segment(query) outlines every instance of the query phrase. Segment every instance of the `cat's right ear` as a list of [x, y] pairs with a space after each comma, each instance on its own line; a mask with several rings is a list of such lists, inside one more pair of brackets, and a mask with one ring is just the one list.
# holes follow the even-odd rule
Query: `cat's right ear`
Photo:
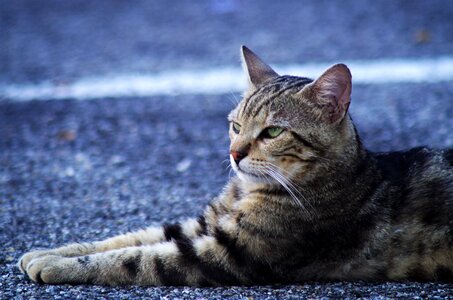
[[314, 92], [315, 100], [321, 109], [323, 116], [331, 123], [336, 123], [342, 120], [346, 114], [349, 108], [351, 93], [351, 73], [347, 66], [343, 64], [336, 64], [327, 70], [317, 79], [310, 85], [311, 90]]
[[245, 46], [243, 45], [241, 48], [242, 58], [243, 62], [243, 66], [248, 76], [249, 82], [251, 88], [255, 88], [263, 83], [268, 80], [279, 76], [273, 69], [261, 60], [258, 56]]

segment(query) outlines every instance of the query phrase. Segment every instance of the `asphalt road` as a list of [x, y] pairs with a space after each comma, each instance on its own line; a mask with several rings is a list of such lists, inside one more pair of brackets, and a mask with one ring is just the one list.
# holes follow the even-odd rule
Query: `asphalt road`
[[271, 62], [280, 64], [325, 61], [336, 62], [347, 59], [367, 59], [387, 57], [427, 57], [451, 54], [453, 47], [453, 1], [431, 0], [406, 1], [398, 0], [289, 1], [220, 0], [188, 1], [168, 0], [96, 1], [82, 0], [60, 1], [0, 0], [0, 82], [40, 82], [45, 79], [60, 82], [66, 82], [80, 77], [119, 72], [149, 72], [171, 69], [204, 68], [213, 66], [236, 65], [239, 61], [238, 50], [240, 44], [245, 44]]
[[[137, 287], [115, 288], [96, 286], [43, 286], [32, 283], [19, 272], [15, 264], [20, 255], [32, 248], [57, 246], [69, 242], [101, 239], [147, 226], [198, 215], [206, 204], [219, 192], [229, 176], [225, 162], [228, 147], [226, 116], [238, 95], [182, 95], [171, 97], [118, 98], [81, 101], [77, 99], [17, 102], [0, 98], [0, 299], [129, 299], [153, 297], [189, 299], [212, 298], [361, 298], [386, 299], [453, 298], [453, 285], [440, 283], [366, 283], [362, 282], [306, 283], [292, 286], [203, 288], [177, 287]], [[203, 1], [182, 3], [175, 1], [51, 1], [0, 1], [0, 84], [52, 82], [69, 82], [82, 77], [125, 72], [151, 72], [170, 69], [201, 69], [213, 66], [238, 65], [238, 45], [247, 44], [272, 63], [298, 63], [352, 59], [437, 57], [450, 54], [453, 47], [453, 2], [433, 1], [287, 1]], [[453, 84], [448, 81], [439, 83], [354, 85], [351, 112], [367, 147], [377, 151], [397, 150], [416, 146], [453, 147]]]

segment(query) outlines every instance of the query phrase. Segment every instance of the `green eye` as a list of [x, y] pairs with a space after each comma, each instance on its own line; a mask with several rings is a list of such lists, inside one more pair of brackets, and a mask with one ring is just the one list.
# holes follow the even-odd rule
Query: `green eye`
[[274, 138], [280, 135], [284, 130], [283, 128], [277, 127], [270, 127], [266, 129], [266, 136], [269, 138]]
[[236, 134], [240, 134], [239, 133], [241, 129], [241, 125], [240, 125], [237, 123], [233, 122], [232, 125], [233, 130]]

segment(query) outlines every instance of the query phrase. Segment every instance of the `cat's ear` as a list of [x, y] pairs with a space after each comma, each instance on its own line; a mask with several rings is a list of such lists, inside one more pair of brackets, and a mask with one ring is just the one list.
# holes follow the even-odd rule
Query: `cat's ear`
[[245, 46], [241, 46], [241, 50], [243, 63], [243, 66], [248, 76], [250, 87], [254, 88], [268, 80], [279, 76], [273, 69], [261, 60], [258, 56]]
[[342, 64], [336, 64], [327, 70], [318, 78], [313, 82], [312, 87], [317, 104], [321, 106], [323, 110], [323, 115], [327, 117], [327, 120], [332, 123], [336, 123], [342, 120], [346, 114], [349, 108], [352, 82], [351, 81], [352, 77], [350, 71], [346, 65]]

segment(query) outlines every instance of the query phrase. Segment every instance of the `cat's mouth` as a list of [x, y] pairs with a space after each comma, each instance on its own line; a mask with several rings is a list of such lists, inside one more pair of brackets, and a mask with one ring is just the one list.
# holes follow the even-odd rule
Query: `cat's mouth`
[[259, 178], [260, 176], [245, 170], [239, 166], [240, 165], [236, 163], [232, 163], [232, 166], [234, 170], [238, 173], [243, 174], [245, 175], [254, 177]]
[[268, 184], [274, 181], [271, 176], [270, 176], [263, 171], [255, 170], [249, 170], [247, 165], [242, 167], [238, 164], [232, 160], [231, 165], [233, 169], [236, 173], [239, 178], [243, 181], [245, 181], [257, 183], [263, 183]]
[[261, 176], [259, 175], [258, 175], [245, 171], [242, 169], [240, 169], [239, 166], [237, 171], [242, 173], [248, 176], [250, 176], [258, 178], [263, 178], [266, 176], [262, 175]]
[[250, 172], [244, 170], [239, 167], [235, 169], [237, 175], [242, 181], [246, 181], [255, 183], [266, 184], [270, 184], [274, 182], [273, 178], [268, 176], [267, 174], [262, 174], [264, 173], [257, 174]]

